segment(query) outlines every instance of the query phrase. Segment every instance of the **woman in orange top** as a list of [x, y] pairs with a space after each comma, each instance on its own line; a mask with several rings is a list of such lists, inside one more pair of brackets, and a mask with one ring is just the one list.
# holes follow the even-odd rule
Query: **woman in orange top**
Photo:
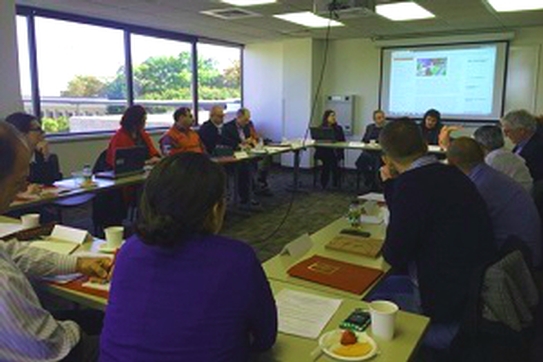
[[186, 107], [180, 107], [173, 113], [174, 124], [161, 138], [159, 142], [162, 153], [165, 157], [171, 155], [184, 152], [205, 153], [205, 148], [197, 132], [193, 131], [190, 127], [192, 126], [193, 122], [192, 114], [190, 109]]
[[116, 148], [126, 148], [138, 146], [145, 146], [148, 150], [147, 164], [156, 164], [160, 159], [160, 155], [153, 143], [149, 135], [145, 130], [145, 126], [147, 115], [146, 110], [140, 105], [134, 105], [126, 109], [121, 119], [121, 127], [115, 134], [110, 141], [107, 152], [106, 162], [109, 167], [113, 168]]

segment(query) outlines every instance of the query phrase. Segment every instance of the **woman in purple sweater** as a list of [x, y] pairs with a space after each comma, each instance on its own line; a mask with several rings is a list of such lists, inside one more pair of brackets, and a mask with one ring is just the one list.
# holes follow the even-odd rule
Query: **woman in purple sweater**
[[253, 250], [242, 242], [216, 235], [221, 228], [225, 211], [225, 175], [221, 167], [201, 154], [183, 153], [163, 159], [152, 171], [146, 183], [140, 204], [139, 217], [136, 227], [136, 235], [129, 239], [118, 253], [101, 340], [101, 361], [188, 361], [192, 362], [247, 361], [251, 353], [267, 350], [274, 344], [277, 331], [277, 317], [274, 299], [260, 264]]

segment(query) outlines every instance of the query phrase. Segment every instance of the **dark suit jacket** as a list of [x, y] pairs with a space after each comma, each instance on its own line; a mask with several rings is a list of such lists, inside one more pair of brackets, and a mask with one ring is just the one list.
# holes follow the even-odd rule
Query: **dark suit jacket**
[[486, 204], [469, 178], [452, 166], [436, 163], [411, 170], [404, 173], [394, 180], [389, 180], [384, 183], [385, 198], [390, 211], [390, 218], [382, 253], [385, 259], [393, 267], [404, 268], [412, 263], [416, 265], [423, 312], [435, 322], [446, 323], [460, 320], [465, 308], [468, 295], [468, 286], [477, 267], [494, 256], [495, 250], [492, 227]]
[[[543, 136], [536, 132], [524, 146], [519, 154], [519, 155], [525, 159], [527, 166], [534, 181], [543, 179]], [[517, 152], [516, 151], [518, 147], [513, 148], [513, 152]]]
[[51, 154], [47, 160], [46, 160], [41, 152], [37, 151], [34, 153], [35, 157], [34, 161], [30, 163], [29, 175], [28, 180], [31, 183], [35, 183], [39, 184], [50, 185], [59, 180], [63, 177], [60, 171], [59, 163], [57, 155]]
[[222, 136], [219, 132], [216, 126], [209, 120], [201, 125], [198, 131], [200, 138], [204, 144], [208, 154], [212, 155], [217, 145], [223, 144], [222, 140]]
[[380, 131], [382, 130], [382, 126], [380, 129], [376, 124], [369, 124], [366, 128], [364, 135], [361, 142], [368, 143], [372, 140], [378, 141], [379, 139]]
[[[315, 159], [335, 158], [339, 160], [343, 160], [345, 158], [343, 149], [335, 149], [319, 147], [316, 147], [315, 154]], [[334, 137], [335, 141], [339, 142], [343, 142], [346, 140], [345, 137], [342, 126], [336, 124], [332, 126], [334, 133]]]
[[[236, 121], [235, 119], [231, 121], [224, 124], [222, 132], [222, 140], [223, 144], [233, 148], [237, 149], [242, 142], [242, 141], [239, 135]], [[250, 128], [247, 124], [243, 129], [244, 134], [246, 138], [250, 138]]]

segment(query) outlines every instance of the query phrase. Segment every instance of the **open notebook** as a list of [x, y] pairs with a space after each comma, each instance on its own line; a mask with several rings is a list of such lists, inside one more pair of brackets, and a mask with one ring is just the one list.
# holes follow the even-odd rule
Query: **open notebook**
[[30, 246], [39, 248], [65, 255], [69, 255], [74, 251], [82, 244], [86, 241], [90, 241], [92, 238], [87, 231], [68, 227], [60, 225], [55, 225], [51, 234], [44, 240], [37, 240], [28, 242]]

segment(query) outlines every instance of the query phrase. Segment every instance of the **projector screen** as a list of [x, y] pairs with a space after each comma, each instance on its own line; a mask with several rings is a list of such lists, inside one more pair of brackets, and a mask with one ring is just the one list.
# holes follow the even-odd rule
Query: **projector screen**
[[498, 121], [502, 113], [508, 42], [493, 42], [491, 43], [460, 44], [440, 46], [427, 46], [388, 48], [382, 49], [382, 67], [380, 95], [380, 108], [384, 110], [389, 118], [406, 116], [420, 119], [429, 108], [440, 110], [443, 119], [466, 121]]

